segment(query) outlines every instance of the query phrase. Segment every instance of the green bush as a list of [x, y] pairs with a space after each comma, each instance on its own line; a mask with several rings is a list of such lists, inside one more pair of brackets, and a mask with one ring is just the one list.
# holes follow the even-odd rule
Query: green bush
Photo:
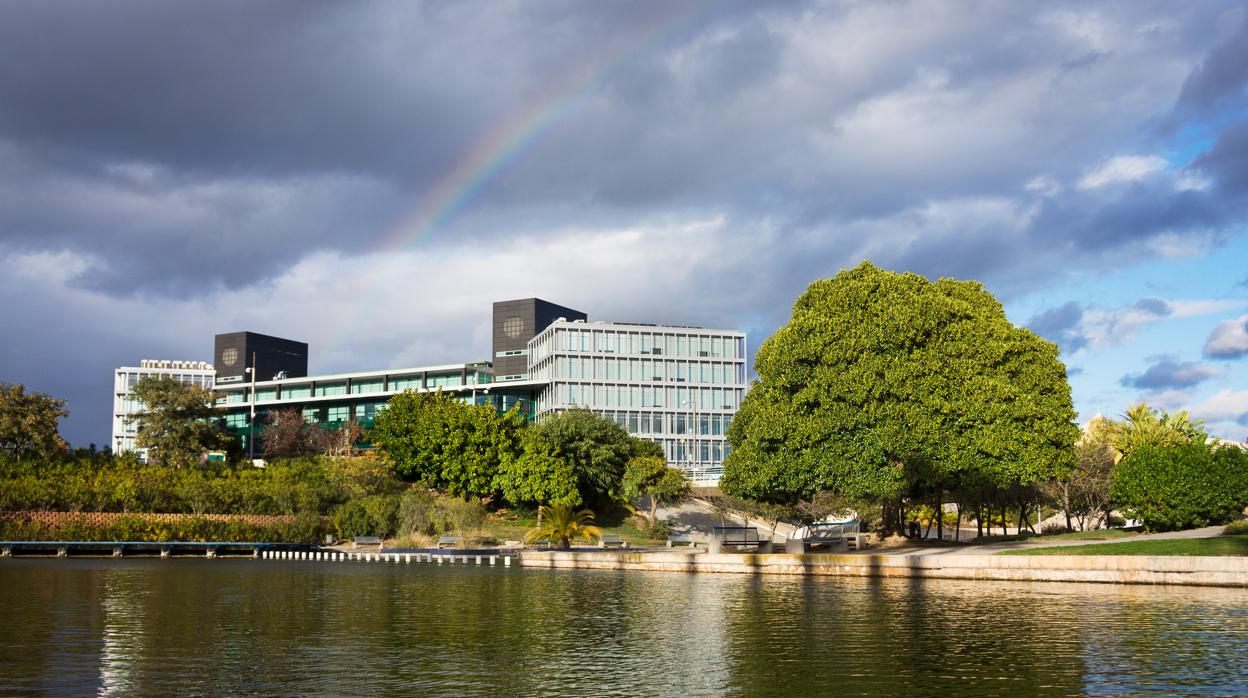
[[330, 527], [314, 514], [305, 514], [294, 517], [290, 522], [270, 525], [257, 525], [238, 520], [217, 520], [202, 518], [190, 518], [171, 523], [155, 521], [141, 515], [120, 517], [108, 525], [94, 525], [71, 523], [56, 527], [21, 521], [0, 521], [0, 538], [7, 540], [133, 541], [138, 542], [181, 541], [316, 543], [323, 537]]
[[1139, 519], [1148, 531], [1177, 530], [1226, 523], [1239, 514], [1248, 502], [1248, 454], [1238, 448], [1232, 447], [1211, 449], [1203, 444], [1190, 443], [1170, 446], [1140, 446], [1115, 467], [1111, 495], [1114, 501], [1127, 515]]

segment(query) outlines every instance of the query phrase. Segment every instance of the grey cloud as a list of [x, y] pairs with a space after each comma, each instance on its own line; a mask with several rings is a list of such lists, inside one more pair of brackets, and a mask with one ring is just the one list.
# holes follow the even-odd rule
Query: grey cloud
[[1120, 381], [1122, 386], [1148, 390], [1160, 390], [1180, 388], [1190, 388], [1206, 381], [1223, 375], [1224, 371], [1216, 367], [1196, 362], [1181, 362], [1172, 356], [1160, 357], [1142, 373], [1125, 375]]
[[1213, 176], [1218, 185], [1223, 191], [1232, 196], [1248, 198], [1248, 120], [1242, 120], [1227, 127], [1219, 136], [1211, 149], [1197, 158], [1193, 163], [1195, 167]]
[[1204, 357], [1216, 359], [1237, 359], [1248, 355], [1248, 315], [1232, 320], [1228, 320], [1218, 324], [1210, 334], [1206, 340], [1203, 351]]
[[1244, 70], [1248, 63], [1248, 14], [1240, 6], [1235, 30], [1221, 40], [1187, 78], [1179, 95], [1178, 106], [1181, 111], [1200, 113], [1207, 113], [1216, 108], [1241, 103], [1248, 95], [1248, 71]]
[[1059, 345], [1063, 352], [1071, 353], [1085, 347], [1088, 339], [1082, 334], [1080, 326], [1083, 316], [1083, 309], [1080, 304], [1072, 301], [1042, 312], [1031, 319], [1026, 326], [1035, 333]]
[[[14, 152], [14, 173], [0, 182], [0, 236], [24, 249], [78, 249], [101, 260], [79, 283], [115, 294], [139, 290], [173, 296], [269, 279], [312, 249], [369, 252], [486, 135], [537, 113], [532, 141], [474, 191], [467, 208], [445, 221], [433, 246], [499, 239], [515, 230], [645, 218], [677, 211], [717, 211], [743, 229], [772, 225], [795, 253], [781, 265], [835, 267], [852, 262], [853, 230], [874, 223], [877, 237], [903, 237], [906, 213], [934, 202], [996, 197], [1030, 205], [1021, 185], [1041, 172], [1068, 179], [1113, 151], [1122, 134], [1169, 107], [1163, 83], [1125, 95], [1116, 118], [1077, 106], [1114, 88], [1165, 73], [1148, 68], [1200, 57], [1223, 4], [1174, 19], [1164, 6], [1100, 7], [1096, 18], [1126, 36], [1148, 27], [1149, 41], [1103, 48], [1062, 24], [1086, 11], [1082, 4], [1031, 7], [903, 4], [874, 6], [634, 3], [589, 6], [570, 2], [471, 4], [226, 3], [186, 6], [122, 1], [102, 7], [49, 3], [11, 7], [0, 30], [0, 145]], [[883, 261], [932, 273], [993, 273], [1020, 285], [1049, 273], [1039, 261], [1056, 253], [1069, 259], [1130, 258], [1151, 235], [1216, 231], [1241, 213], [1210, 193], [1179, 193], [1149, 184], [1112, 199], [1085, 192], [1040, 202], [1032, 224], [1012, 238], [992, 233], [982, 221], [968, 238], [965, 219], [930, 225], [924, 240], [890, 247]], [[193, 188], [292, 190], [261, 204], [227, 199], [186, 212], [179, 220], [92, 203], [65, 212], [45, 203], [69, 179], [90, 203], [115, 196], [112, 169], [131, 162], [161, 173], [149, 186], [158, 206], [176, 205]], [[222, 251], [237, 238], [251, 243], [247, 254]], [[336, 191], [313, 183], [351, 182]], [[56, 50], [40, 37], [56, 32]], [[1019, 84], [1045, 85], [1019, 94]], [[808, 244], [811, 237], [847, 239]], [[810, 250], [830, 253], [808, 262]]]
[[1145, 298], [1136, 302], [1133, 307], [1161, 317], [1170, 315], [1172, 311], [1171, 306], [1167, 301], [1157, 298]]

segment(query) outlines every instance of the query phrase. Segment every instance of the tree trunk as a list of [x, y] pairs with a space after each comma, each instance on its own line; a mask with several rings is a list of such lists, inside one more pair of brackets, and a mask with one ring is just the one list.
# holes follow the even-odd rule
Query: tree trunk
[[1007, 505], [1006, 501], [1003, 498], [1001, 505], [1002, 530], [1003, 534], [1008, 536], [1008, 528]]
[[937, 504], [935, 513], [937, 521], [938, 540], [943, 541], [943, 490], [938, 492], [937, 497]]
[[657, 522], [657, 510], [659, 506], [659, 502], [657, 498], [652, 495], [650, 497], [650, 515], [651, 523], [653, 524]]
[[977, 538], [983, 538], [983, 506], [981, 502], [977, 502], [976, 505], [975, 512], [977, 532]]
[[959, 501], [956, 505], [956, 516], [954, 538], [954, 542], [960, 542], [961, 514], [962, 505]]

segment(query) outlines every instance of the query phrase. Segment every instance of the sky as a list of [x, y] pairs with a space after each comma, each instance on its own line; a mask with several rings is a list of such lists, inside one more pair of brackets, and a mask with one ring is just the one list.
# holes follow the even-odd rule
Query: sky
[[213, 334], [245, 329], [309, 342], [314, 374], [488, 359], [491, 301], [536, 296], [585, 311], [591, 319], [689, 324], [746, 330], [751, 351], [784, 322], [807, 284], [868, 260], [886, 269], [980, 281], [1003, 302], [1010, 320], [1058, 343], [1081, 419], [1120, 415], [1135, 401], [1190, 411], [1220, 438], [1248, 438], [1248, 9], [1242, 2], [826, 2], [497, 0], [490, 2], [44, 2], [0, 5], [0, 379], [69, 400], [61, 433], [76, 446], [109, 443], [112, 370], [144, 358], [211, 360]]

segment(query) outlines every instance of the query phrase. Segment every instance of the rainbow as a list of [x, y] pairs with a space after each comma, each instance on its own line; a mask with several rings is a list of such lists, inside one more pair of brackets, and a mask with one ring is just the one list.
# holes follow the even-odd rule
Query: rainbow
[[[687, 3], [673, 2], [661, 3], [663, 9], [650, 18], [641, 31], [607, 46], [595, 60], [585, 61], [548, 81], [528, 100], [478, 139], [465, 155], [419, 198], [417, 205], [391, 230], [384, 235], [377, 251], [392, 252], [404, 249], [442, 229], [446, 223], [470, 205], [489, 183], [530, 148], [546, 133], [575, 110], [581, 101], [640, 55], [700, 21], [716, 7], [714, 0], [697, 0]], [[330, 333], [327, 348], [334, 348], [343, 338], [354, 335], [344, 326]], [[339, 319], [345, 324], [352, 323], [353, 317]]]

